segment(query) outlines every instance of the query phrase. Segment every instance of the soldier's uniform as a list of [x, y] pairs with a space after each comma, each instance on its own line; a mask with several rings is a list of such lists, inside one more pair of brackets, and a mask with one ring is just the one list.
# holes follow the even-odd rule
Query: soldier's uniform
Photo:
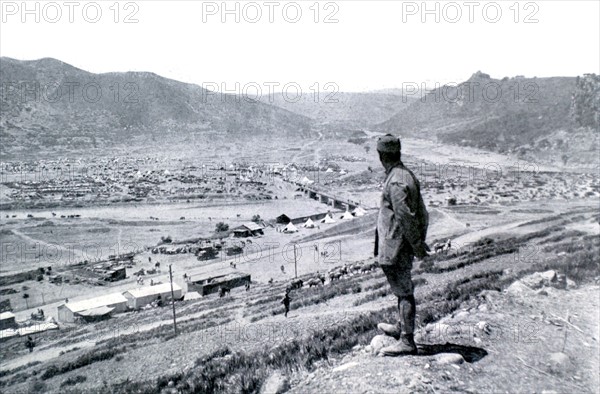
[[411, 278], [412, 263], [416, 248], [424, 247], [428, 224], [428, 214], [422, 199], [419, 182], [411, 171], [400, 162], [399, 164], [389, 170], [383, 188], [377, 225], [377, 244], [379, 263], [385, 274], [395, 295], [400, 297], [412, 295], [414, 290]]
[[414, 295], [414, 288], [411, 277], [412, 264], [414, 256], [423, 257], [427, 254], [428, 248], [425, 242], [429, 220], [427, 211], [421, 195], [419, 182], [411, 171], [403, 165], [400, 159], [400, 140], [389, 134], [379, 139], [377, 146], [382, 162], [386, 168], [386, 177], [383, 187], [376, 232], [375, 253], [393, 292], [398, 298], [399, 319], [396, 324], [381, 323], [377, 326], [386, 334], [400, 340], [396, 344], [382, 349], [382, 354], [387, 355], [416, 354], [417, 350], [413, 335], [415, 322], [416, 305]]

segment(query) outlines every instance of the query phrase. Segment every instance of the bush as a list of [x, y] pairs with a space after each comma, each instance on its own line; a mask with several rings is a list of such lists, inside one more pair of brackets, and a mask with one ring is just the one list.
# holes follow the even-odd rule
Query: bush
[[218, 222], [215, 227], [215, 231], [218, 232], [224, 232], [229, 230], [229, 225], [223, 222]]
[[87, 377], [83, 375], [76, 375], [78, 376], [70, 377], [62, 382], [60, 387], [71, 386], [87, 381]]

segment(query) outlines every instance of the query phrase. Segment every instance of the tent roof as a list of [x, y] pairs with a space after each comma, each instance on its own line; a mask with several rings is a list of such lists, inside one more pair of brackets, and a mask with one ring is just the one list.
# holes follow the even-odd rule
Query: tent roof
[[356, 216], [364, 216], [362, 215], [366, 214], [366, 210], [359, 206], [354, 209], [353, 214]]
[[355, 217], [348, 211], [347, 211], [342, 215], [341, 219], [347, 220], [352, 219]]
[[327, 215], [326, 215], [324, 219], [321, 220], [322, 223], [334, 223], [335, 221], [329, 214]]
[[304, 224], [302, 225], [306, 227], [309, 226], [314, 226], [314, 223], [311, 218], [308, 218]]
[[83, 316], [103, 316], [113, 311], [115, 308], [111, 307], [103, 306], [95, 308], [79, 312], [76, 314]]
[[[130, 295], [136, 298], [159, 294], [169, 292], [171, 291], [171, 283], [162, 283], [162, 284], [151, 286], [147, 286], [134, 289], [127, 291]], [[181, 287], [175, 283], [173, 283], [173, 291], [181, 290]]]
[[297, 227], [291, 222], [289, 222], [286, 226], [283, 231], [286, 232], [294, 232], [298, 231]]
[[15, 316], [12, 312], [8, 311], [6, 312], [4, 312], [0, 313], [0, 320], [11, 319], [9, 318], [14, 318]]
[[65, 303], [64, 306], [70, 310], [75, 313], [103, 306], [112, 305], [122, 303], [127, 303], [127, 299], [120, 293], [112, 293], [110, 294], [90, 299], [74, 302]]
[[239, 226], [233, 229], [233, 231], [246, 229], [252, 231], [262, 230], [264, 228], [258, 224], [254, 222], [246, 222], [244, 223], [243, 223]]

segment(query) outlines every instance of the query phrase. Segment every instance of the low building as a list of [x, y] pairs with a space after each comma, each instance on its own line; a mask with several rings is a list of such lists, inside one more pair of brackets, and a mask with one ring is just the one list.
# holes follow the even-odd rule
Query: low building
[[[172, 299], [171, 290], [171, 283], [163, 283], [157, 285], [141, 287], [127, 291], [122, 295], [127, 299], [127, 305], [131, 308], [138, 309], [150, 304], [160, 298], [163, 302]], [[182, 288], [174, 282], [173, 285], [173, 294], [175, 299], [182, 299]]]
[[73, 302], [68, 302], [57, 307], [59, 321], [64, 322], [73, 323], [79, 318], [86, 320], [91, 320], [109, 317], [111, 313], [117, 313], [127, 311], [127, 299], [120, 293], [112, 293], [107, 295], [85, 300]]
[[0, 313], [0, 330], [18, 328], [18, 324], [16, 323], [15, 316], [12, 312], [9, 311]]
[[187, 283], [187, 290], [191, 292], [193, 291], [198, 293], [203, 296], [218, 292], [220, 287], [225, 287], [231, 289], [237, 287], [243, 286], [251, 282], [251, 275], [249, 274], [237, 271], [230, 271], [218, 275], [212, 274], [194, 280]]
[[263, 235], [263, 227], [257, 223], [251, 222], [246, 222], [232, 230], [234, 237], [248, 237], [252, 236]]

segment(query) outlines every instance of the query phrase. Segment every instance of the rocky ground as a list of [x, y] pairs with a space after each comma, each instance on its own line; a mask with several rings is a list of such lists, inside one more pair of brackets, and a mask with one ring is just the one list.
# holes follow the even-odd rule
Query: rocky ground
[[[541, 274], [535, 274], [516, 282], [503, 292], [485, 291], [476, 298], [465, 303], [455, 313], [427, 326], [418, 332], [419, 355], [394, 358], [378, 356], [378, 349], [395, 341], [380, 334], [367, 346], [357, 346], [343, 358], [323, 363], [322, 368], [312, 373], [297, 374], [290, 379], [290, 383], [281, 375], [273, 375], [262, 392], [274, 392], [291, 383], [290, 393], [308, 393], [341, 392], [354, 393], [465, 392], [469, 393], [484, 392], [508, 393], [523, 392], [544, 393], [597, 392], [598, 388], [600, 322], [598, 316], [600, 287], [596, 284], [578, 287], [573, 283], [566, 289], [555, 288], [551, 282], [540, 281]], [[545, 274], [552, 279], [554, 271]]]

